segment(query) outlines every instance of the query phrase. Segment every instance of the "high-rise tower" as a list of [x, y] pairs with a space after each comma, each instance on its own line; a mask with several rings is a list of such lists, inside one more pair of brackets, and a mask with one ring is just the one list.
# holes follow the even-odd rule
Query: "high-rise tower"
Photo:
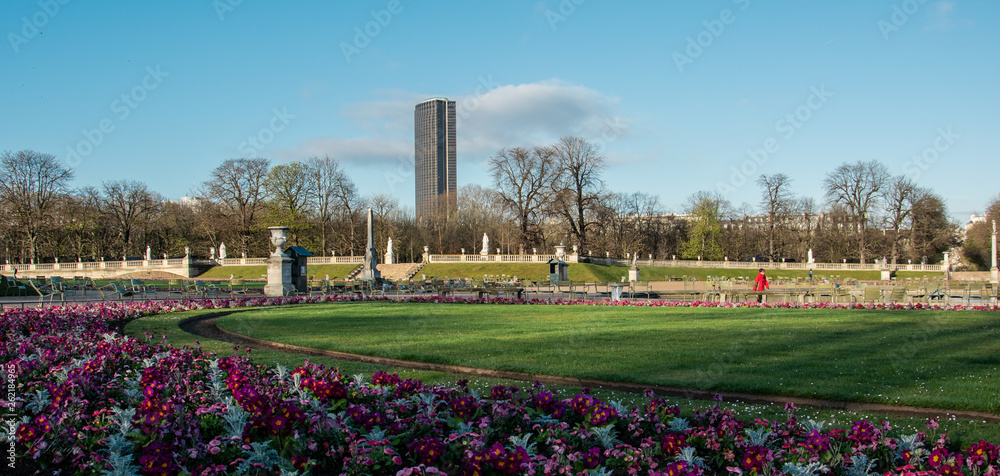
[[455, 102], [444, 98], [432, 98], [415, 105], [415, 191], [417, 219], [428, 218], [439, 212], [449, 213], [454, 211], [457, 205], [456, 154], [456, 111]]

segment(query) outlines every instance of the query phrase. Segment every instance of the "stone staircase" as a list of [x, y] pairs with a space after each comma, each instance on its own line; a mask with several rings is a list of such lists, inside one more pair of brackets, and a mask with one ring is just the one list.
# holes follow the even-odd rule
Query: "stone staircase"
[[400, 263], [396, 264], [379, 264], [377, 267], [383, 280], [392, 281], [408, 280], [414, 276], [420, 269], [424, 265], [421, 263]]
[[360, 265], [352, 271], [345, 277], [345, 281], [349, 281], [353, 280], [363, 271], [364, 267], [364, 265]]

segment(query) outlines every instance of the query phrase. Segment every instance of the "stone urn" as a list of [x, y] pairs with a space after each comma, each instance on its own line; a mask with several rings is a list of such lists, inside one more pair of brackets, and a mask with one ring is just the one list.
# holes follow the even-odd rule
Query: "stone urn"
[[287, 241], [287, 232], [290, 228], [286, 226], [276, 226], [267, 228], [271, 233], [270, 241], [273, 246], [275, 246], [275, 250], [271, 255], [278, 256], [283, 256], [281, 249]]

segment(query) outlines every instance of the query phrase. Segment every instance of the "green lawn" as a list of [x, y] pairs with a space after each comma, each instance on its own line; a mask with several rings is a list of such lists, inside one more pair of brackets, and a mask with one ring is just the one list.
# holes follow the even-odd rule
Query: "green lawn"
[[[482, 279], [484, 275], [501, 276], [516, 276], [523, 281], [549, 281], [548, 266], [544, 263], [430, 263], [421, 268], [417, 276], [423, 275], [441, 278], [471, 278]], [[704, 281], [711, 277], [748, 278], [752, 279], [757, 273], [756, 269], [699, 268], [674, 267], [639, 267], [639, 279], [643, 281], [664, 281], [667, 277], [678, 278], [685, 276]], [[606, 266], [587, 263], [568, 264], [568, 279], [575, 281], [598, 282], [617, 282], [628, 275], [628, 267], [618, 266]], [[880, 280], [880, 271], [814, 271], [814, 279], [830, 278], [868, 280]], [[767, 270], [769, 277], [808, 278], [808, 271], [791, 270]], [[925, 276], [930, 279], [943, 279], [942, 273], [918, 272], [900, 272], [897, 277], [901, 279], [908, 278], [921, 279]]]
[[220, 325], [234, 332], [295, 345], [401, 359], [541, 374], [720, 390], [918, 406], [1000, 412], [1000, 314], [988, 312], [665, 308], [565, 306], [510, 306], [424, 305], [389, 303], [343, 304], [266, 308], [221, 318]]
[[[204, 339], [184, 332], [177, 327], [182, 319], [219, 310], [204, 310], [189, 312], [154, 315], [133, 321], [124, 328], [126, 334], [139, 338], [149, 335], [157, 342], [163, 342], [178, 348], [185, 346], [200, 346], [203, 350], [225, 356], [236, 352], [231, 344]], [[487, 392], [491, 386], [500, 384], [524, 387], [528, 382], [508, 381], [435, 372], [417, 371], [370, 364], [341, 361], [311, 356], [310, 360], [332, 367], [339, 367], [344, 375], [364, 374], [369, 376], [380, 370], [398, 374], [404, 378], [418, 378], [430, 384], [453, 385], [459, 378], [469, 378], [471, 386]], [[922, 418], [888, 417], [883, 414], [859, 413], [839, 410], [804, 408], [796, 412], [800, 420], [825, 421], [833, 427], [849, 428], [853, 421], [866, 418], [870, 421], [890, 420], [899, 434], [908, 434], [926, 430]], [[371, 314], [385, 311], [382, 304], [362, 305], [349, 304], [340, 306], [323, 304], [288, 307], [285, 315], [326, 316], [336, 321], [354, 320], [337, 318], [355, 314], [363, 321], [352, 324], [368, 332], [372, 332]], [[979, 440], [1000, 441], [1000, 425], [975, 421], [946, 419], [941, 421], [940, 432], [947, 433], [954, 442], [966, 447]], [[425, 334], [441, 326], [428, 319], [428, 313], [417, 308], [402, 306], [392, 310], [391, 320], [405, 322], [404, 328], [415, 326]], [[784, 419], [785, 413], [781, 405], [758, 405], [724, 402], [723, 407], [731, 409], [743, 418]], [[301, 355], [257, 350], [252, 354], [256, 362], [271, 365], [278, 363], [291, 368], [301, 365], [306, 358]], [[238, 332], [255, 334], [246, 327], [266, 323], [261, 318], [243, 313], [226, 318], [226, 327]], [[594, 388], [594, 395], [606, 400], [617, 400], [634, 406], [646, 400], [640, 395]], [[704, 368], [704, 376], [721, 376], [721, 365], [728, 361], [736, 361], [735, 354], [721, 348], [718, 357], [713, 357]], [[681, 405], [685, 416], [698, 409], [712, 404], [708, 402], [672, 398], [667, 400]], [[549, 385], [550, 389], [565, 392], [579, 392], [578, 388]], [[497, 306], [490, 306], [490, 313], [503, 308], [505, 316], [515, 309], [526, 310], [525, 306], [507, 309]], [[427, 306], [432, 315], [441, 312], [440, 306]], [[997, 391], [983, 388], [979, 395], [995, 395]], [[454, 306], [466, 313], [476, 313], [467, 306]], [[268, 317], [281, 318], [278, 314], [264, 315]], [[567, 338], [567, 342], [576, 342], [578, 338]], [[564, 354], [559, 360], [566, 360], [568, 354]], [[550, 311], [562, 308], [545, 307]], [[974, 319], [983, 320], [981, 314]], [[562, 346], [562, 342], [551, 345]]]
[[[245, 266], [215, 266], [195, 278], [205, 280], [228, 279], [232, 273], [235, 278], [252, 279], [260, 279], [267, 273], [265, 265], [249, 265]], [[308, 276], [314, 276], [318, 279], [325, 279], [326, 275], [329, 275], [331, 280], [344, 280], [349, 273], [359, 266], [355, 264], [327, 264], [325, 265], [316, 265], [308, 266], [307, 270]]]

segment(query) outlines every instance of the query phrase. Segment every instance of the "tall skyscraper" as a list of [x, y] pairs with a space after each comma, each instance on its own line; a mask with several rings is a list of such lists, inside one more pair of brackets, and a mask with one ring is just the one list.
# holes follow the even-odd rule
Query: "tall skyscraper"
[[417, 219], [430, 217], [439, 211], [448, 213], [454, 211], [457, 205], [456, 152], [456, 103], [445, 98], [432, 98], [415, 105], [415, 191]]

